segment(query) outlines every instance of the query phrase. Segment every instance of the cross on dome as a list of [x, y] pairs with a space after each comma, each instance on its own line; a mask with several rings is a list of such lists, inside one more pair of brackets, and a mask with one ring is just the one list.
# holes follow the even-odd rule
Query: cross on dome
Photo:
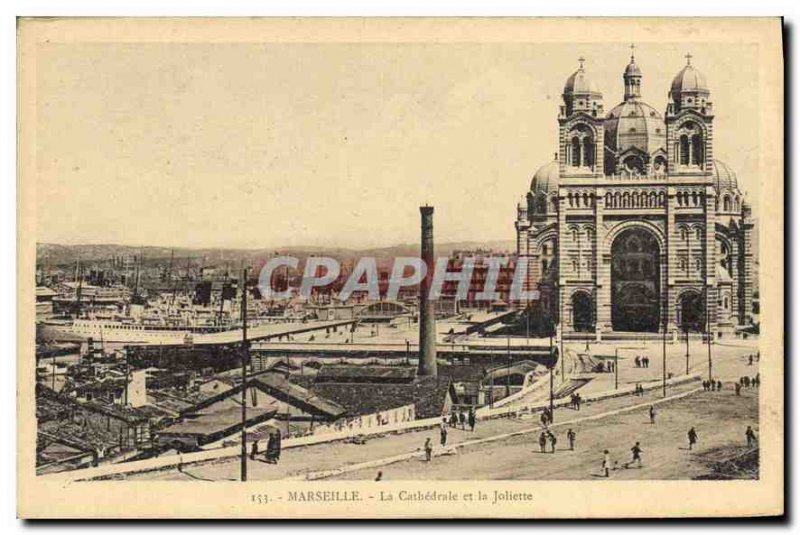
[[687, 66], [690, 65], [691, 65], [691, 60], [693, 56], [689, 53], [688, 53], [684, 56], [687, 60]]
[[579, 64], [580, 66], [578, 67], [582, 70], [584, 67], [585, 58], [582, 56], [578, 58]]
[[631, 62], [634, 62], [634, 56], [635, 46], [632, 42], [629, 48], [631, 49]]

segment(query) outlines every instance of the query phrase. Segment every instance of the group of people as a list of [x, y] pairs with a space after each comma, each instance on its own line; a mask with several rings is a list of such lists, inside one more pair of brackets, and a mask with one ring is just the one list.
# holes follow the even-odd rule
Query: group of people
[[615, 362], [611, 360], [603, 361], [599, 362], [594, 366], [592, 371], [596, 373], [609, 373], [614, 372], [615, 366]]
[[574, 409], [575, 410], [580, 410], [580, 408], [582, 401], [580, 394], [576, 393], [574, 393], [570, 395], [570, 407]]
[[[555, 453], [557, 438], [555, 434], [549, 429], [545, 429], [540, 434], [538, 439], [540, 451], [542, 453], [546, 453], [548, 442], [550, 446], [550, 453]], [[575, 431], [571, 428], [569, 428], [566, 433], [566, 438], [569, 445], [569, 450], [571, 451], [575, 449], [576, 435]]]
[[640, 396], [644, 396], [645, 392], [643, 387], [641, 383], [636, 383], [635, 386], [634, 395]]
[[474, 431], [476, 421], [476, 417], [473, 408], [470, 408], [466, 414], [463, 409], [451, 412], [449, 420], [449, 426], [456, 429], [459, 425], [462, 430], [466, 430], [466, 426], [469, 425], [470, 431]]
[[723, 385], [720, 380], [716, 380], [710, 379], [712, 380], [705, 380], [702, 384], [704, 391], [720, 391], [723, 389]]
[[[270, 432], [267, 444], [267, 447], [264, 453], [266, 462], [270, 464], [277, 464], [280, 458], [281, 450], [281, 436], [280, 431], [274, 430]], [[259, 443], [257, 439], [251, 444], [250, 457], [251, 460], [256, 460], [259, 453]]]
[[[642, 465], [642, 458], [643, 450], [641, 447], [640, 442], [637, 441], [630, 449], [631, 453], [631, 461], [623, 465], [627, 468], [634, 464], [641, 469]], [[613, 469], [617, 470], [617, 462], [612, 460], [610, 451], [606, 449], [603, 452], [603, 456], [601, 466], [603, 476], [607, 478], [610, 477], [610, 473], [613, 463]]]
[[650, 360], [649, 357], [645, 356], [636, 355], [634, 359], [634, 364], [636, 368], [649, 368], [649, 364]]

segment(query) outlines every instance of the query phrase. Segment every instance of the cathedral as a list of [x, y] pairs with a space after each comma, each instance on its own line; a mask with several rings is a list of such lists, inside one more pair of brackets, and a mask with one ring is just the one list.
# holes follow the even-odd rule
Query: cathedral
[[565, 336], [580, 332], [599, 340], [610, 333], [666, 333], [673, 338], [685, 332], [708, 331], [719, 337], [751, 323], [753, 257], [751, 247], [753, 224], [750, 207], [739, 189], [735, 172], [714, 155], [714, 106], [705, 76], [691, 63], [691, 55], [671, 82], [664, 115], [641, 99], [642, 74], [633, 54], [623, 73], [624, 100], [605, 113], [602, 93], [593, 83], [581, 57], [578, 69], [567, 78], [558, 112], [558, 149], [553, 159], [535, 172], [526, 196], [518, 204], [516, 222], [518, 258], [528, 265], [527, 288], [539, 290], [539, 300], [529, 304], [537, 317], [559, 324]]

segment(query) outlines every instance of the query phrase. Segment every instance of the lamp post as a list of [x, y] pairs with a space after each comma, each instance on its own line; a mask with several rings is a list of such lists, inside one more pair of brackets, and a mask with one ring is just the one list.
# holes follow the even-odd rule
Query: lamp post
[[619, 349], [615, 347], [614, 374], [615, 372], [615, 390], [619, 389], [618, 388], [618, 355]]
[[684, 327], [685, 332], [686, 346], [686, 375], [688, 375], [690, 366], [689, 363], [689, 332], [688, 325]]

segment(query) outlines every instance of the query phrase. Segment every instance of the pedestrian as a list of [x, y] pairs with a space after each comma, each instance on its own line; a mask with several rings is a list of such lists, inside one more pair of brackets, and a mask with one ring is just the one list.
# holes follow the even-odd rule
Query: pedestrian
[[756, 377], [753, 377], [751, 380], [751, 384], [755, 389], [757, 386], [757, 381]]
[[557, 442], [557, 438], [554, 433], [550, 432], [548, 432], [548, 438], [550, 443], [551, 449], [551, 453], [555, 453], [556, 444]]
[[545, 451], [547, 441], [547, 437], [546, 432], [542, 431], [539, 437], [539, 441], [540, 451], [541, 453], [545, 453], [546, 449]]
[[644, 366], [645, 368], [649, 368], [649, 357], [645, 356], [643, 360], [644, 360]]
[[424, 444], [424, 447], [426, 462], [430, 462], [431, 461], [432, 453], [432, 445], [431, 440], [428, 436]]
[[741, 389], [741, 385], [739, 383], [735, 383], [735, 394], [736, 396], [740, 396]]
[[446, 445], [448, 432], [447, 430], [447, 426], [446, 425], [442, 425], [440, 429], [440, 443], [443, 448]]
[[251, 446], [250, 457], [251, 460], [255, 460], [256, 457], [258, 453], [258, 440], [257, 440], [253, 442]]
[[713, 380], [711, 380], [710, 383], [710, 389], [712, 392], [716, 390], [716, 382]]
[[722, 384], [721, 380], [718, 380], [717, 383], [717, 391], [722, 391]]
[[698, 440], [698, 436], [694, 427], [691, 427], [687, 434], [689, 449], [689, 451], [692, 451], [693, 447], [697, 442]]
[[639, 368], [641, 363], [640, 359], [641, 358], [637, 355], [634, 360], [635, 367], [638, 368]]
[[753, 365], [753, 356], [751, 353], [748, 357], [748, 365], [751, 366]]
[[470, 408], [468, 416], [468, 421], [470, 428], [471, 431], [474, 431], [475, 426], [476, 422], [476, 417], [473, 408]]
[[655, 424], [655, 419], [656, 413], [654, 407], [651, 405], [648, 412], [649, 412], [649, 416], [650, 422], [651, 424]]
[[547, 412], [546, 414], [546, 410], [547, 409], [543, 410], [541, 415], [540, 418], [541, 423], [543, 427], [547, 427], [548, 423]]
[[376, 477], [375, 476], [375, 481], [381, 481], [383, 477], [383, 475], [382, 471], [378, 471]]
[[569, 428], [567, 432], [567, 437], [569, 444], [569, 448], [571, 451], [574, 450], [576, 435], [572, 428]]
[[609, 450], [604, 450], [603, 454], [602, 467], [604, 477], [608, 478], [609, 476], [610, 465], [611, 461], [610, 457]]
[[704, 391], [708, 391], [709, 386], [707, 381], [704, 380], [702, 383], [702, 386]]
[[582, 400], [582, 398], [579, 393], [578, 395], [576, 392], [576, 408], [579, 412], [580, 411]]
[[277, 430], [270, 432], [265, 456], [266, 462], [270, 464], [277, 464], [280, 458], [281, 440], [280, 432]]
[[755, 447], [757, 443], [757, 438], [751, 426], [747, 426], [745, 434], [747, 443], [747, 447], [750, 448]]
[[464, 413], [463, 409], [459, 411], [459, 420], [460, 426], [462, 430], [465, 430], [466, 426], [466, 417]]
[[749, 388], [750, 386], [750, 378], [746, 376], [745, 376], [743, 380], [744, 380], [744, 384], [745, 388]]
[[642, 456], [641, 458], [642, 450], [639, 442], [636, 442], [634, 446], [631, 449], [632, 454], [632, 458], [631, 465], [636, 461], [638, 467], [642, 467]]
[[453, 428], [457, 426], [458, 421], [458, 417], [455, 411], [452, 411], [450, 417], [449, 422], [449, 426]]

